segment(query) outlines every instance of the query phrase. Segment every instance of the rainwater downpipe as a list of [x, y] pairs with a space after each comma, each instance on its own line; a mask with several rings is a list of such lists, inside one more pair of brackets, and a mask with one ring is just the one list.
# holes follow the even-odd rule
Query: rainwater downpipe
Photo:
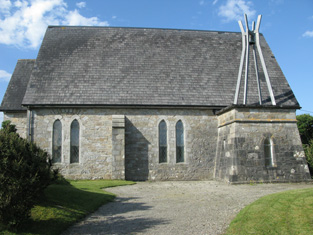
[[33, 137], [32, 134], [33, 136], [32, 129], [32, 121], [33, 115], [31, 110], [28, 110], [28, 135], [29, 141], [33, 142], [31, 141], [33, 141]]

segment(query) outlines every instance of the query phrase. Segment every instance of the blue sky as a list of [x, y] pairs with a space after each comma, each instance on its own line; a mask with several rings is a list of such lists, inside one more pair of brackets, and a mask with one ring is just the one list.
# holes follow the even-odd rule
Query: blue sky
[[[18, 59], [35, 59], [37, 55], [43, 36], [48, 25], [83, 25], [129, 27], [169, 28], [226, 31], [240, 31], [237, 21], [243, 19], [243, 14], [248, 13], [249, 22], [256, 21], [258, 15], [263, 14], [260, 30], [264, 35], [298, 100], [303, 109], [296, 114], [308, 113], [313, 114], [313, 0], [198, 0], [90, 0], [86, 1], [64, 0], [0, 0], [0, 100], [2, 100], [10, 78]], [[4, 115], [0, 112], [0, 123]]]

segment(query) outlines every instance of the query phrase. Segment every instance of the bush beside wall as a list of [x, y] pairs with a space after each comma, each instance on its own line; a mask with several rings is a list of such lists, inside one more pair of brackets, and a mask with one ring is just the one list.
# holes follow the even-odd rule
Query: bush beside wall
[[2, 123], [2, 128], [0, 131], [0, 222], [9, 227], [18, 226], [30, 216], [30, 211], [38, 198], [42, 195], [43, 191], [50, 183], [54, 175], [51, 170], [51, 164], [50, 164], [47, 152], [41, 149], [34, 144], [20, 137], [16, 132], [16, 127], [8, 121]]

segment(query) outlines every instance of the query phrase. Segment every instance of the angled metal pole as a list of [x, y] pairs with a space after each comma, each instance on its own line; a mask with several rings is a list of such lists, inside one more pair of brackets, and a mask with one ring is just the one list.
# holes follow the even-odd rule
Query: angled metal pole
[[[253, 55], [255, 68], [256, 78], [258, 90], [259, 102], [260, 105], [262, 105], [262, 100], [261, 89], [259, 80], [259, 76], [258, 69], [257, 60], [255, 48], [255, 44], [253, 44]], [[255, 23], [253, 20], [252, 26], [252, 30], [254, 33], [255, 27]]]
[[244, 59], [246, 46], [245, 43], [245, 34], [243, 26], [241, 21], [238, 21], [238, 23], [242, 33], [242, 50], [240, 64], [239, 69], [237, 82], [235, 96], [234, 100], [234, 104], [238, 104], [238, 99], [240, 88], [240, 86], [242, 74]]
[[272, 105], [276, 105], [276, 103], [272, 88], [268, 73], [267, 69], [263, 55], [260, 45], [259, 33], [259, 29], [262, 16], [260, 15], [258, 16], [257, 25], [255, 31], [256, 44], [260, 59], [264, 73], [267, 85], [271, 100]]
[[246, 14], [244, 15], [246, 27], [246, 43], [247, 41], [246, 50], [246, 56], [245, 73], [245, 80], [244, 91], [244, 95], [243, 104], [245, 105], [247, 101], [248, 84], [248, 78], [249, 62], [249, 29], [247, 16]]

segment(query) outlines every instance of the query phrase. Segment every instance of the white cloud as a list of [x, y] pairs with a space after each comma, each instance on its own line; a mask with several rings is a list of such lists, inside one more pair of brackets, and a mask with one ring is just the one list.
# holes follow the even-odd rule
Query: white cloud
[[218, 1], [219, 0], [214, 0], [212, 4], [215, 5]]
[[65, 16], [65, 20], [62, 23], [66, 25], [79, 25], [94, 26], [92, 25], [101, 26], [107, 26], [109, 25], [107, 21], [102, 22], [96, 17], [87, 18], [81, 15], [77, 9], [73, 10], [75, 11], [71, 11]]
[[82, 8], [86, 7], [86, 2], [78, 2], [80, 3], [76, 3], [76, 5], [78, 8]]
[[0, 0], [0, 12], [5, 13], [3, 14], [9, 13], [9, 10], [12, 5], [10, 0]]
[[18, 0], [14, 2], [14, 6], [19, 7], [20, 7], [22, 6], [22, 2]]
[[253, 8], [252, 10], [252, 2], [243, 0], [228, 0], [225, 5], [220, 6], [219, 10], [218, 15], [224, 17], [225, 21], [227, 22], [235, 20], [237, 21], [241, 19], [245, 13], [249, 18], [253, 18], [255, 16], [256, 12]]
[[0, 83], [2, 81], [6, 82], [10, 81], [10, 79], [12, 75], [12, 74], [9, 73], [3, 70], [0, 70]]
[[17, 0], [12, 4], [13, 1], [4, 0], [0, 0], [0, 43], [8, 45], [14, 45], [18, 47], [29, 48], [37, 48], [40, 44], [43, 36], [48, 25], [86, 25], [105, 26], [109, 25], [107, 21], [102, 21], [96, 17], [85, 17], [76, 9], [72, 11], [68, 10], [67, 5], [63, 0]]
[[301, 36], [306, 37], [313, 37], [313, 31], [307, 31]]

